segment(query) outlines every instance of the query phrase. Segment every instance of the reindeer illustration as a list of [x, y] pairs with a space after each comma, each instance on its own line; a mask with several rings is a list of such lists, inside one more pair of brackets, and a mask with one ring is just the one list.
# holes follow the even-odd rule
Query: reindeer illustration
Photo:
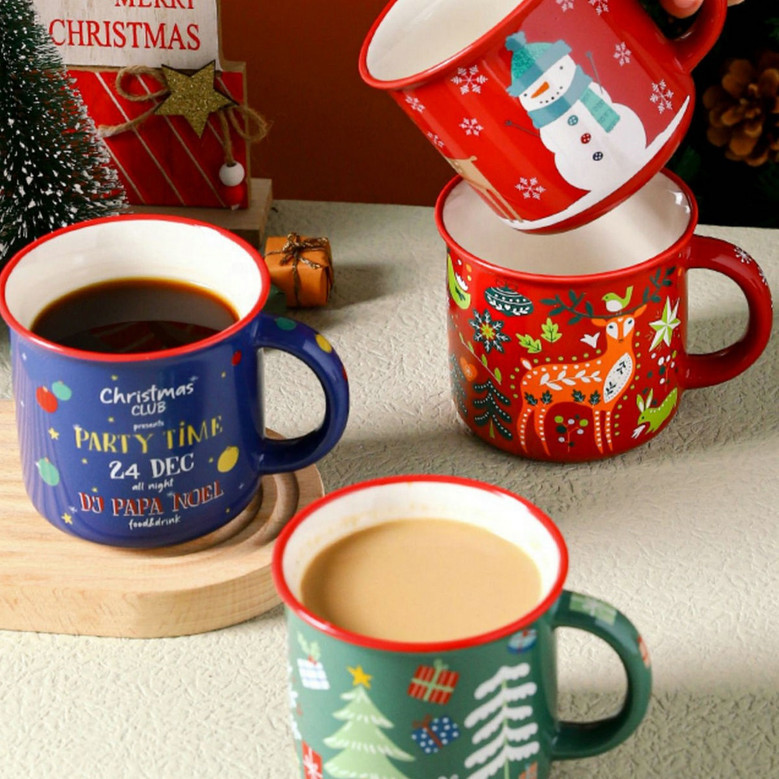
[[523, 366], [528, 369], [521, 379], [522, 408], [518, 423], [519, 446], [527, 453], [528, 423], [532, 415], [534, 429], [546, 454], [550, 453], [544, 425], [547, 414], [557, 403], [574, 402], [592, 407], [593, 435], [598, 451], [604, 454], [604, 442], [612, 450], [612, 428], [611, 419], [614, 407], [633, 378], [636, 368], [633, 340], [636, 319], [645, 311], [645, 304], [632, 313], [608, 319], [595, 318], [591, 320], [596, 326], [605, 328], [606, 346], [604, 353], [594, 359], [572, 363], [548, 364], [535, 367], [523, 359]]

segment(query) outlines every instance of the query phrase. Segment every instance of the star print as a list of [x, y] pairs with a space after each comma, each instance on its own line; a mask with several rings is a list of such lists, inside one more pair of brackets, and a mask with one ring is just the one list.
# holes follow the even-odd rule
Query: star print
[[660, 319], [650, 323], [650, 325], [655, 332], [650, 349], [651, 352], [662, 342], [670, 347], [673, 332], [681, 323], [678, 317], [678, 312], [679, 300], [672, 308], [669, 297], [666, 300], [662, 315]]
[[66, 512], [61, 517], [63, 521], [67, 524], [73, 524], [73, 520], [72, 516], [68, 513]]
[[51, 439], [54, 440], [58, 440], [60, 435], [58, 431], [53, 428], [49, 428], [48, 431], [48, 435], [49, 433]]
[[348, 672], [353, 676], [353, 686], [362, 685], [369, 689], [372, 676], [364, 672], [361, 666], [354, 667], [356, 668], [347, 667]]
[[179, 115], [184, 117], [198, 136], [202, 137], [206, 125], [211, 114], [227, 106], [234, 105], [234, 101], [214, 89], [215, 64], [213, 61], [191, 76], [168, 67], [161, 66], [171, 94], [155, 110], [155, 114], [168, 116]]

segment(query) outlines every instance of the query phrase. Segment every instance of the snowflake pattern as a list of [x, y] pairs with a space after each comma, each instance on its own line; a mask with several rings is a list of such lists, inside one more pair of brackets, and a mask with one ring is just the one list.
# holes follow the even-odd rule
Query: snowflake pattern
[[595, 9], [598, 15], [609, 12], [609, 0], [589, 0], [589, 4]]
[[467, 68], [461, 67], [457, 69], [457, 74], [451, 78], [451, 82], [460, 87], [460, 93], [464, 95], [470, 93], [481, 93], [481, 87], [488, 81], [488, 77], [480, 73], [478, 64]]
[[412, 111], [416, 111], [420, 113], [425, 111], [426, 107], [418, 98], [411, 95], [406, 95], [405, 100], [410, 107]]
[[527, 178], [522, 177], [519, 182], [515, 187], [522, 195], [524, 199], [531, 199], [540, 200], [542, 195], [545, 191], [544, 187], [540, 185], [536, 177]]
[[760, 278], [762, 283], [766, 286], [768, 286], [768, 282], [763, 270], [756, 262], [747, 251], [739, 247], [734, 247], [734, 253], [740, 262], [746, 265], [754, 265]]
[[621, 42], [617, 44], [616, 43], [614, 57], [618, 62], [621, 67], [632, 62], [632, 53], [625, 42]]
[[652, 95], [649, 97], [651, 102], [657, 105], [658, 111], [661, 115], [664, 111], [673, 109], [672, 99], [675, 93], [669, 89], [665, 81], [661, 80], [660, 82], [652, 84]]
[[442, 140], [438, 134], [428, 131], [427, 136], [430, 141], [434, 145], [438, 148], [443, 148], [444, 144], [443, 140]]
[[471, 136], [469, 135], [479, 136], [483, 128], [478, 122], [477, 118], [470, 118], [464, 117], [459, 126], [464, 130], [466, 135]]
[[735, 253], [738, 259], [743, 263], [748, 265], [753, 262], [752, 257], [743, 249], [739, 247], [735, 247]]
[[562, 11], [565, 12], [574, 8], [574, 0], [556, 0], [557, 3]]
[[482, 315], [475, 309], [473, 310], [474, 318], [468, 321], [474, 331], [474, 340], [479, 343], [483, 344], [484, 348], [488, 354], [494, 348], [497, 352], [504, 353], [503, 343], [510, 341], [509, 336], [502, 332], [504, 324], [503, 320], [493, 320], [487, 308]]

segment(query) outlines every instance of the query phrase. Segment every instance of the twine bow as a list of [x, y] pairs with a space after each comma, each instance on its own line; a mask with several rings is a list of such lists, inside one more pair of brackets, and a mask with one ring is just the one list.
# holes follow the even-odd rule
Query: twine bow
[[[115, 85], [117, 94], [129, 102], [141, 103], [154, 101], [154, 105], [146, 111], [133, 119], [116, 125], [103, 125], [98, 128], [99, 135], [104, 138], [111, 137], [136, 128], [153, 115], [159, 106], [159, 101], [171, 93], [163, 70], [150, 67], [138, 65], [121, 68], [117, 73]], [[220, 109], [216, 112], [222, 131], [221, 141], [224, 152], [224, 163], [231, 167], [235, 162], [230, 127], [249, 144], [260, 142], [268, 133], [270, 125], [264, 117], [252, 108], [233, 103]], [[126, 87], [124, 79], [149, 75], [162, 85], [158, 90], [139, 94], [131, 93]], [[251, 126], [252, 122], [256, 126], [252, 132]], [[245, 122], [246, 128], [242, 125], [241, 118]]]
[[332, 269], [329, 265], [317, 262], [304, 256], [304, 252], [312, 250], [323, 250], [329, 253], [330, 247], [329, 240], [325, 238], [302, 238], [298, 233], [288, 233], [286, 242], [281, 249], [270, 251], [265, 255], [283, 254], [278, 264], [283, 265], [291, 264], [293, 277], [294, 291], [294, 298], [297, 305], [300, 301], [300, 292], [302, 288], [298, 266], [301, 263], [313, 269], [324, 269], [329, 279], [332, 274]]

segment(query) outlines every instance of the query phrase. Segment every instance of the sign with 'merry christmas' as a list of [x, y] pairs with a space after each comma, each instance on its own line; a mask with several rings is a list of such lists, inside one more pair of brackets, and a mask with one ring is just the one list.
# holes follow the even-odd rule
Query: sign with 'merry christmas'
[[164, 61], [170, 68], [197, 69], [209, 61], [215, 61], [219, 70], [219, 43], [218, 10], [214, 0], [35, 0], [42, 21], [61, 53], [64, 62], [76, 66], [117, 66], [142, 65], [157, 67]]
[[131, 204], [140, 205], [246, 208], [249, 200], [249, 146], [264, 136], [268, 128], [261, 116], [247, 106], [245, 64], [223, 62], [220, 45], [219, 0], [35, 0], [37, 12], [66, 64], [107, 147]]

